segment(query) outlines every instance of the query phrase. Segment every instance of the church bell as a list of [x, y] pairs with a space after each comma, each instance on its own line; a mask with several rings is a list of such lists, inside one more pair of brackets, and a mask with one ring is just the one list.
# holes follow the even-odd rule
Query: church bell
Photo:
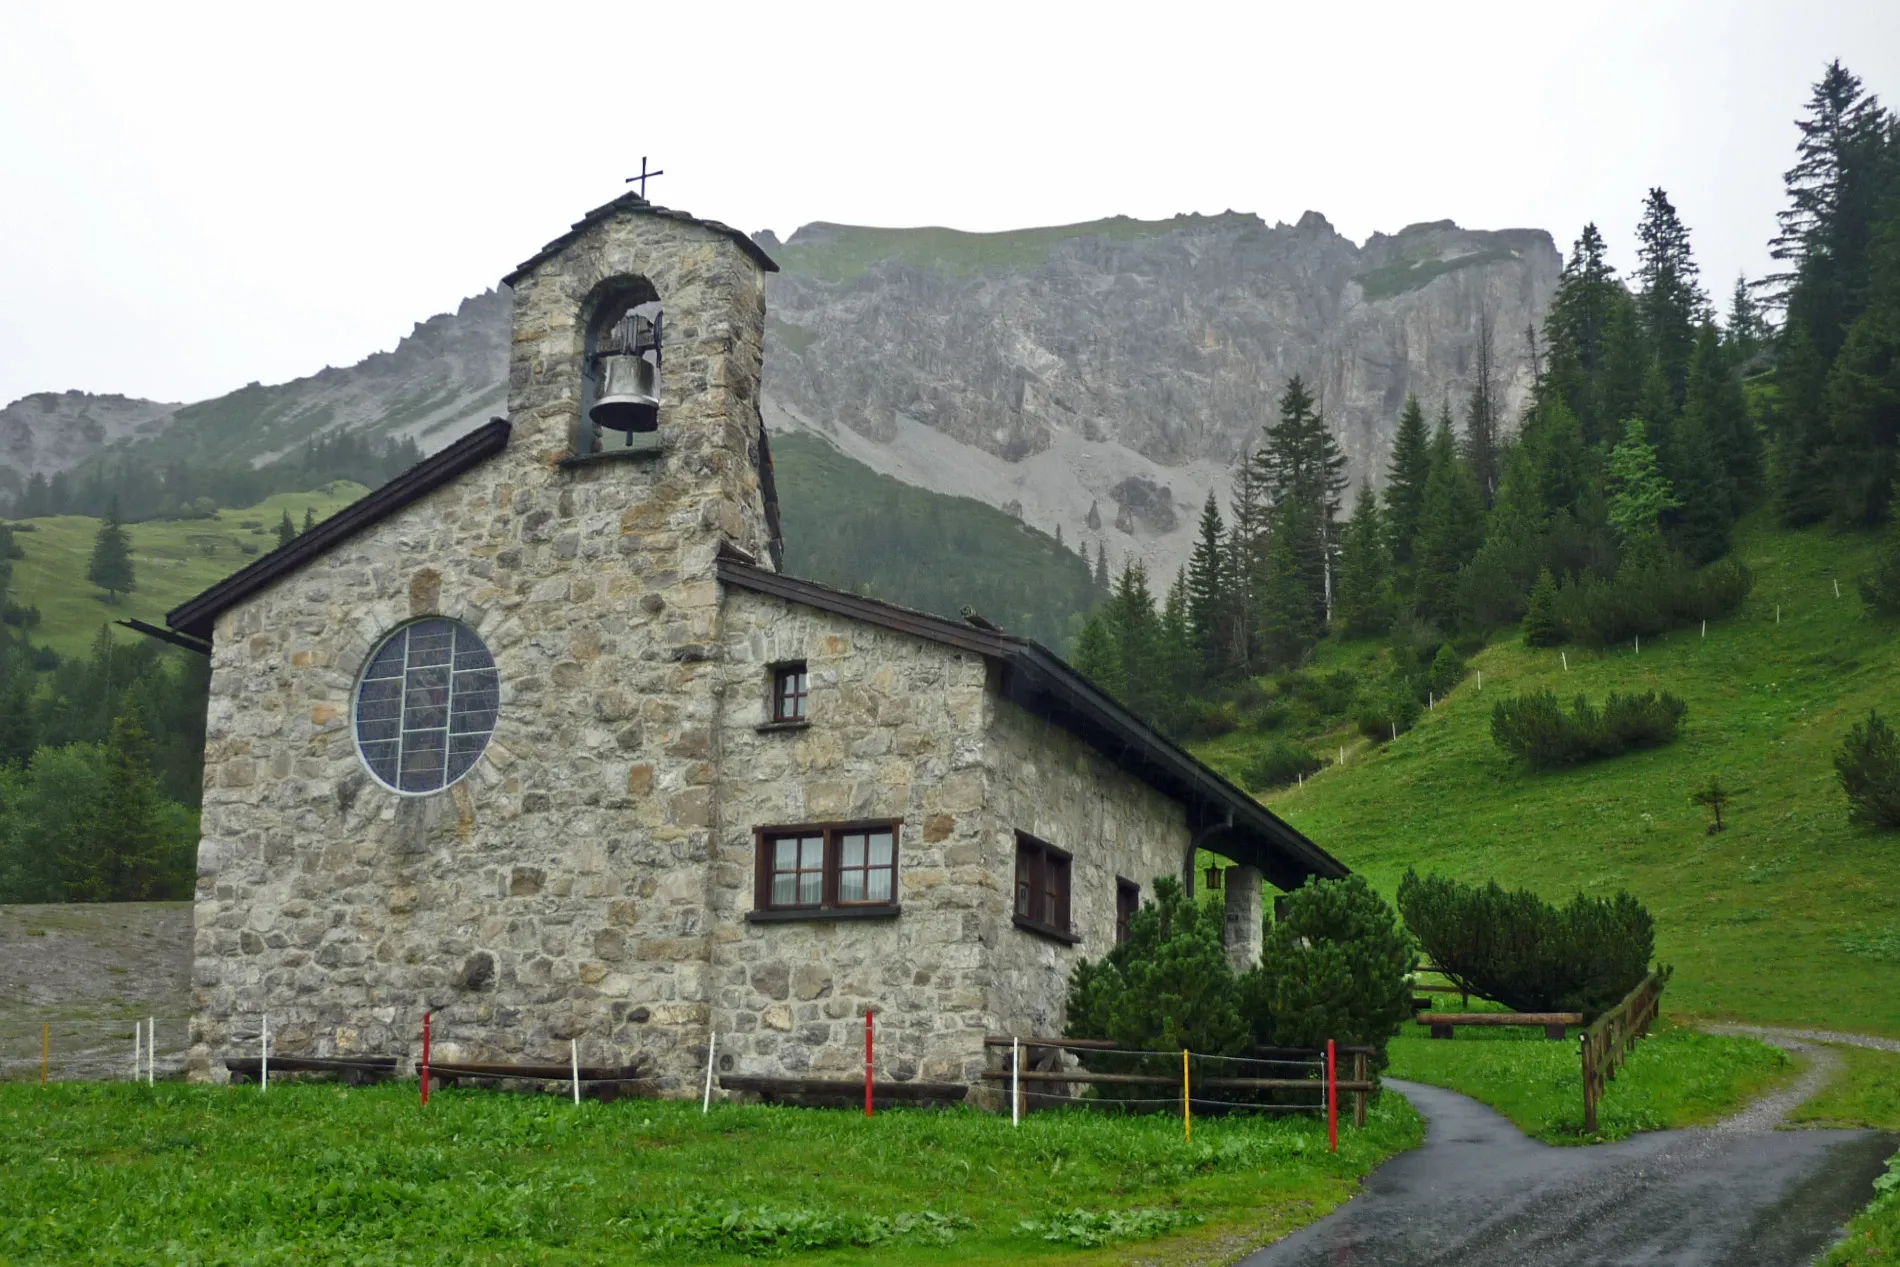
[[600, 350], [594, 356], [597, 397], [588, 414], [591, 421], [601, 428], [629, 433], [649, 433], [657, 430], [660, 341], [660, 319], [630, 311], [602, 337]]

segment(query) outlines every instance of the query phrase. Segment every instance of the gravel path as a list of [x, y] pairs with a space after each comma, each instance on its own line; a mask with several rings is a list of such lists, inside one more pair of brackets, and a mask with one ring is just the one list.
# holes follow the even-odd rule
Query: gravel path
[[[1667, 1264], [1671, 1267], [1793, 1267], [1810, 1262], [1872, 1195], [1872, 1184], [1900, 1139], [1872, 1131], [1781, 1131], [1774, 1129], [1792, 1108], [1821, 1087], [1838, 1058], [1817, 1048], [1811, 1066], [1795, 1084], [1713, 1128], [1649, 1133], [1606, 1146], [1559, 1148], [1531, 1140], [1495, 1111], [1453, 1091], [1390, 1080], [1429, 1120], [1427, 1143], [1374, 1171], [1360, 1195], [1329, 1217], [1242, 1261], [1244, 1267], [1614, 1267]], [[1802, 1045], [1791, 1035], [1775, 1035], [1787, 1046]]]
[[1900, 1054], [1900, 1040], [1866, 1035], [1824, 1030], [1753, 1026], [1724, 1023], [1701, 1026], [1711, 1032], [1758, 1037], [1771, 1042], [1782, 1040], [1801, 1041], [1855, 1046]]

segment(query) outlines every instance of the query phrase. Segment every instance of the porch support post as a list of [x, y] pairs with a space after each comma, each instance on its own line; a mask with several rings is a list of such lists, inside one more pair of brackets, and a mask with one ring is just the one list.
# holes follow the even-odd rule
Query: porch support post
[[1263, 940], [1262, 874], [1257, 867], [1237, 865], [1226, 870], [1224, 878], [1225, 916], [1223, 939], [1228, 962], [1235, 972], [1243, 973], [1257, 966], [1261, 960]]

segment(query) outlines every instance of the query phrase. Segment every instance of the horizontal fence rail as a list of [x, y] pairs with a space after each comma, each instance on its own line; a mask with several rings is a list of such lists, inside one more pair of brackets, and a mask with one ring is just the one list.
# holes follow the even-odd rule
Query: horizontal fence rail
[[1601, 1014], [1581, 1035], [1580, 1044], [1584, 1090], [1584, 1131], [1592, 1135], [1598, 1131], [1598, 1105], [1617, 1069], [1660, 1014], [1660, 1000], [1664, 989], [1673, 972], [1673, 967], [1663, 966], [1648, 975], [1615, 1006]]

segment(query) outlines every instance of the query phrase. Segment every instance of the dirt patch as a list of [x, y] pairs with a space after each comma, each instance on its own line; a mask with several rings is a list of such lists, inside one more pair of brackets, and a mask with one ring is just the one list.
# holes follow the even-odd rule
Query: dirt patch
[[43, 1035], [50, 1029], [50, 1077], [60, 1080], [123, 1079], [131, 1074], [134, 1023], [150, 1017], [156, 1021], [158, 1038], [157, 1076], [175, 1075], [183, 1071], [186, 1051], [193, 924], [190, 902], [68, 905], [0, 905], [0, 1080], [38, 1079]]

